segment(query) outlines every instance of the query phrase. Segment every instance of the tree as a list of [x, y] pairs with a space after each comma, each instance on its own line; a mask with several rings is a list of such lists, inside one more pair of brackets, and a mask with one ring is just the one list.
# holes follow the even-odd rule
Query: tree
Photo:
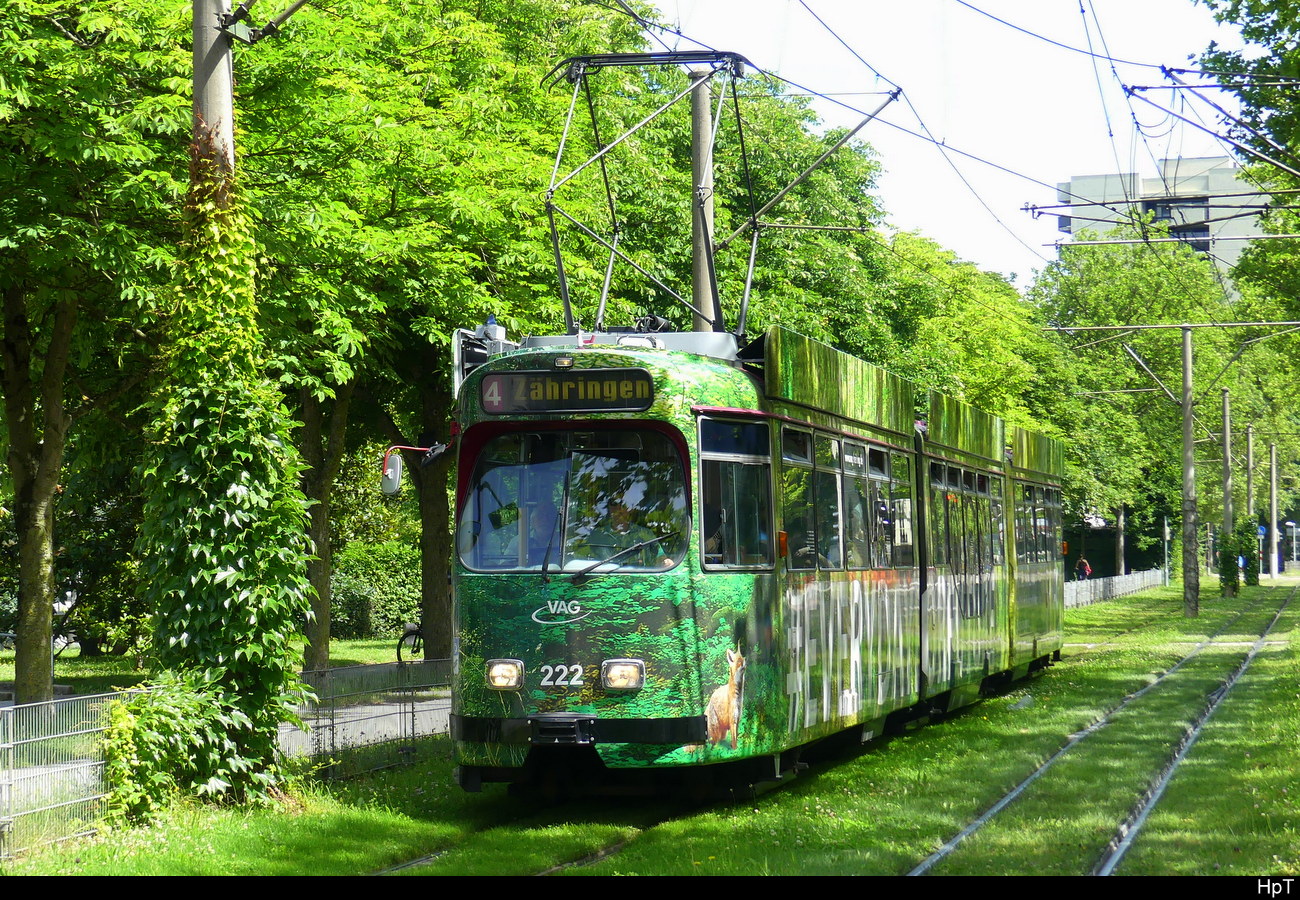
[[[1168, 499], [1180, 495], [1179, 468], [1172, 464], [1181, 454], [1180, 408], [1167, 397], [1160, 384], [1176, 394], [1181, 383], [1181, 350], [1175, 331], [1137, 330], [1120, 336], [1086, 331], [1067, 332], [1064, 341], [1073, 351], [1061, 361], [1074, 385], [1073, 396], [1063, 396], [1047, 412], [1066, 438], [1067, 502], [1074, 517], [1097, 513], [1118, 519], [1128, 508], [1149, 507], [1153, 494]], [[1213, 275], [1208, 261], [1183, 245], [1116, 245], [1071, 247], [1037, 278], [1028, 295], [1057, 327], [1223, 321], [1232, 318], [1232, 305]], [[1234, 337], [1201, 329], [1195, 337], [1197, 394], [1201, 397], [1230, 356]], [[1197, 490], [1206, 511], [1217, 509], [1214, 490]], [[1215, 477], [1204, 465], [1198, 469], [1202, 480]], [[1116, 231], [1116, 235], [1135, 236], [1132, 231]], [[1154, 527], [1154, 519], [1145, 517], [1144, 524]]]
[[169, 279], [177, 230], [173, 204], [184, 178], [183, 137], [188, 93], [175, 76], [185, 58], [179, 39], [185, 25], [176, 10], [139, 2], [20, 0], [0, 7], [0, 52], [8, 63], [0, 81], [0, 300], [3, 304], [3, 336], [0, 340], [0, 390], [3, 394], [7, 460], [19, 546], [19, 599], [16, 698], [22, 703], [51, 697], [51, 614], [54, 597], [54, 503], [61, 479], [69, 436], [88, 412], [109, 407], [143, 379], [151, 352], [140, 337], [152, 318], [159, 292]]
[[194, 676], [243, 714], [225, 725], [232, 753], [245, 762], [235, 769], [239, 779], [211, 787], [214, 791], [256, 795], [275, 783], [278, 723], [294, 715], [301, 692], [294, 636], [308, 607], [306, 501], [298, 485], [302, 467], [293, 445], [280, 394], [262, 372], [265, 354], [256, 320], [255, 247], [237, 198], [235, 180], [211, 131], [199, 123], [194, 133], [191, 186], [186, 199], [187, 225], [177, 311], [169, 325], [166, 377], [153, 404], [152, 457], [142, 469], [146, 504], [140, 543], [147, 593], [158, 612], [156, 650], [162, 666]]

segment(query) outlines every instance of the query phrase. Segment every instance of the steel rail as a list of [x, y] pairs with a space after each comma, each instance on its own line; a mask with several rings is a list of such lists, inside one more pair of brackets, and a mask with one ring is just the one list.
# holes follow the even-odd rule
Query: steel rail
[[1071, 749], [1083, 740], [1112, 722], [1116, 715], [1151, 690], [1161, 684], [1206, 647], [1211, 645], [1214, 639], [1263, 602], [1263, 597], [1248, 610], [1244, 610], [1191, 650], [1181, 659], [1149, 684], [1127, 695], [1087, 727], [1075, 733], [1044, 762], [988, 809], [945, 843], [909, 872], [908, 876], [924, 875], [936, 864], [944, 859], [966, 839], [978, 831], [1011, 803], [1044, 774]]
[[1179, 744], [1173, 756], [1142, 801], [1118, 827], [1102, 858], [1091, 874], [1098, 876], [1109, 876], [1123, 859], [1147, 821], [1149, 814], [1159, 802], [1175, 773], [1196, 742], [1205, 725], [1244, 673], [1265, 643], [1270, 633], [1300, 588], [1294, 587], [1261, 636], [1256, 640], [1245, 658], [1225, 684], [1212, 695], [1211, 702]]

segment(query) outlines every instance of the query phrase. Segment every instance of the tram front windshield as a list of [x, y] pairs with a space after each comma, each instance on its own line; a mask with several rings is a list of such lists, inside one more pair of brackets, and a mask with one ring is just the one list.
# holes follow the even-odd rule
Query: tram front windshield
[[688, 545], [689, 523], [683, 465], [679, 451], [667, 435], [651, 430], [574, 431], [511, 432], [488, 440], [480, 453], [461, 508], [456, 546], [462, 563], [471, 570], [557, 572], [661, 571], [679, 564]]

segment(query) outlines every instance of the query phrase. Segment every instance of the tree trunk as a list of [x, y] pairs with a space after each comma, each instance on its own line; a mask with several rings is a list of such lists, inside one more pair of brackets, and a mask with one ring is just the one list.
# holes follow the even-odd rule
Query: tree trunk
[[355, 387], [355, 379], [339, 388], [332, 413], [327, 413], [323, 404], [306, 389], [301, 392], [300, 407], [303, 423], [300, 439], [300, 450], [308, 468], [303, 477], [303, 491], [313, 503], [309, 512], [309, 535], [314, 548], [314, 556], [308, 563], [308, 579], [312, 587], [311, 612], [305, 630], [307, 641], [304, 669], [310, 671], [328, 668], [331, 621], [331, 596], [332, 552], [330, 544], [330, 514], [332, 489], [342, 461], [349, 408]]
[[26, 286], [19, 281], [6, 286], [3, 293], [3, 333], [0, 337], [0, 389], [4, 395], [5, 422], [9, 441], [7, 464], [14, 486], [15, 520], [19, 544], [19, 588], [16, 651], [15, 703], [42, 702], [53, 698], [52, 616], [55, 597], [54, 558], [54, 503], [70, 420], [64, 410], [64, 379], [76, 317], [76, 301], [67, 295], [55, 304], [53, 323], [39, 373], [33, 368], [33, 353], [36, 343], [28, 315]]
[[[422, 579], [421, 624], [425, 640], [426, 659], [450, 658], [452, 650], [451, 617], [451, 594], [449, 580], [449, 556], [452, 540], [449, 524], [451, 515], [448, 488], [448, 473], [457, 455], [449, 451], [429, 466], [412, 465], [411, 470], [418, 488], [422, 526], [421, 537], [421, 573]], [[422, 418], [425, 428], [420, 441], [422, 445], [449, 441], [448, 428], [452, 399], [444, 384], [422, 381], [420, 385]]]

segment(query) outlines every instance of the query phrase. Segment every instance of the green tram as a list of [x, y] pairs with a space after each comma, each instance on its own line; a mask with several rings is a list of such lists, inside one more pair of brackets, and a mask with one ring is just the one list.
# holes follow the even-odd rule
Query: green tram
[[659, 772], [694, 785], [750, 783], [781, 778], [808, 744], [847, 731], [869, 740], [888, 720], [955, 708], [974, 699], [982, 687], [1045, 666], [1061, 649], [1064, 577], [1060, 554], [1060, 448], [1053, 442], [932, 392], [925, 422], [916, 422], [914, 388], [908, 381], [787, 330], [775, 327], [742, 349], [732, 334], [619, 332], [530, 338], [461, 367], [453, 596], [455, 642], [452, 725], [460, 786], [475, 791], [485, 782], [625, 784]]

